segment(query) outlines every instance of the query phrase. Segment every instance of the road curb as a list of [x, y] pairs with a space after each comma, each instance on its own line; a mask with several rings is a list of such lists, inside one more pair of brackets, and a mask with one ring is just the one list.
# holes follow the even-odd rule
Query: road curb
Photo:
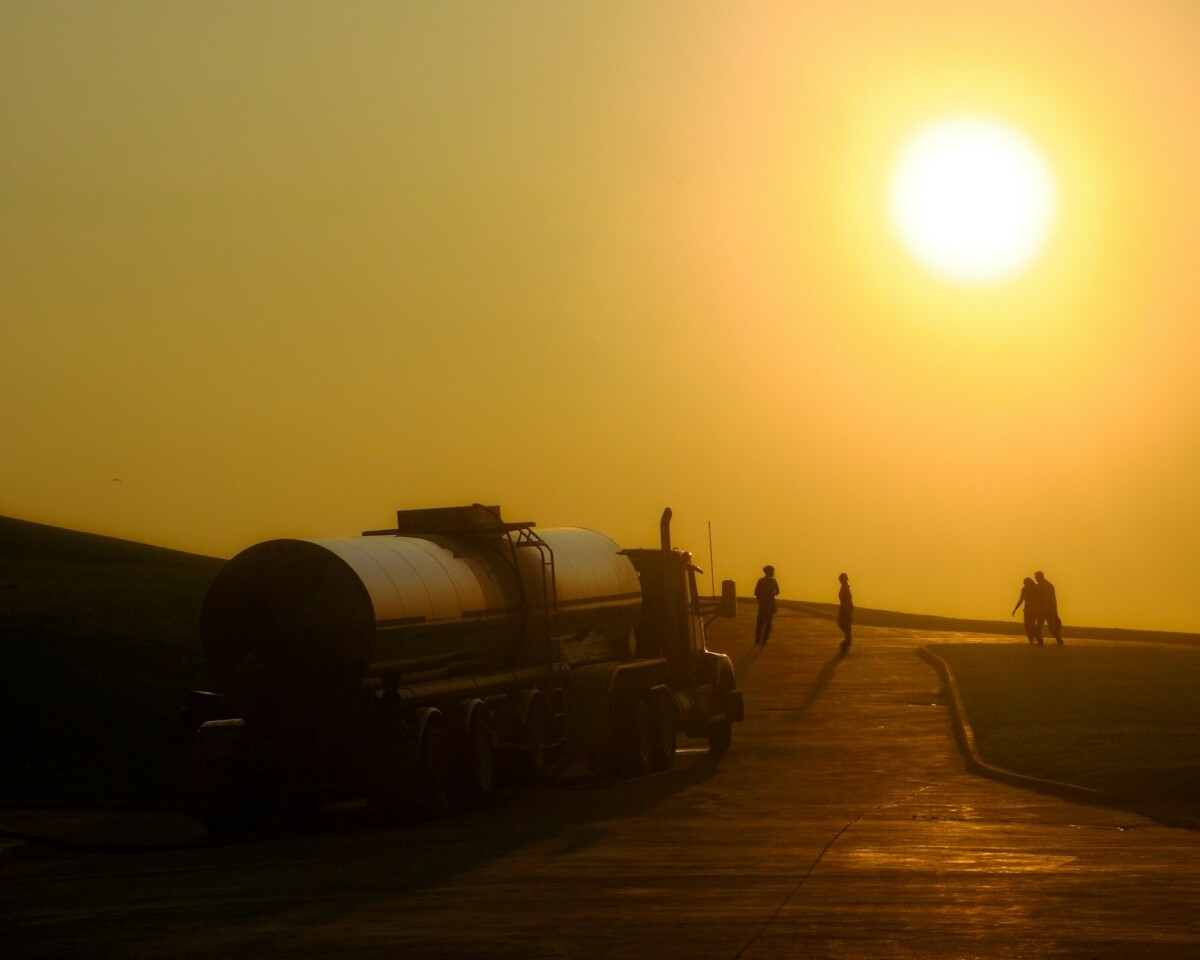
[[934, 667], [944, 680], [948, 694], [949, 706], [957, 739], [971, 771], [1001, 781], [1057, 795], [1071, 800], [1104, 805], [1112, 805], [1101, 791], [1072, 784], [1022, 774], [993, 765], [983, 760], [978, 750], [973, 729], [970, 724], [953, 669], [945, 660], [922, 645], [917, 651], [919, 656]]
[[1149, 818], [1163, 825], [1192, 830], [1200, 830], [1200, 821], [1194, 818], [1167, 814], [1149, 805], [1130, 802], [1095, 789], [1018, 773], [987, 763], [980, 755], [953, 669], [946, 661], [926, 647], [918, 647], [918, 655], [936, 669], [946, 684], [950, 710], [956, 737], [965, 756], [968, 770], [1010, 784], [1060, 796], [1066, 799], [1132, 812]]

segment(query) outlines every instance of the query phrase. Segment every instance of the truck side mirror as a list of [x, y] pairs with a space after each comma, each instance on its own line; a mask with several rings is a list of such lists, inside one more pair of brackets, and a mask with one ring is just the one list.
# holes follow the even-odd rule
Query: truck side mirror
[[721, 595], [715, 611], [718, 617], [736, 618], [736, 585], [734, 580], [722, 580]]

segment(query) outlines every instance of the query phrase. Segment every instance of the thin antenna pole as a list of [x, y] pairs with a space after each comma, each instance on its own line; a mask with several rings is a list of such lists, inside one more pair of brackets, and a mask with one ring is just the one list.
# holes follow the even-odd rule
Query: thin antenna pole
[[712, 529], [711, 519], [708, 522], [708, 534], [710, 558], [709, 564], [710, 566], [710, 585], [711, 595], [715, 597], [715, 568], [713, 562]]

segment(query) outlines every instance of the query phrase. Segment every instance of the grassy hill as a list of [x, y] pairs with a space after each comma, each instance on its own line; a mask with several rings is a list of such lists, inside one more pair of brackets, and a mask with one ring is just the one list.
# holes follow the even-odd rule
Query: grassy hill
[[0, 517], [0, 685], [5, 721], [0, 726], [0, 803], [61, 802], [171, 795], [178, 784], [177, 715], [185, 691], [208, 684], [199, 638], [199, 611], [206, 589], [223, 561], [130, 542]]

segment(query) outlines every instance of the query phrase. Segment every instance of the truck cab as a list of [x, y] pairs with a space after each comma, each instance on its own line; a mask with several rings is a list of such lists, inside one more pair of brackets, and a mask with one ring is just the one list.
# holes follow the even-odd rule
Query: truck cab
[[667, 662], [666, 674], [683, 732], [692, 737], [707, 737], [713, 749], [725, 750], [730, 744], [732, 723], [742, 721], [744, 713], [741, 691], [737, 691], [734, 670], [729, 656], [706, 649], [705, 618], [736, 616], [736, 593], [733, 581], [722, 581], [722, 597], [707, 601], [701, 599], [695, 578], [700, 569], [692, 563], [692, 554], [671, 547], [669, 529], [671, 510], [665, 510], [661, 526], [662, 542], [659, 549], [632, 549], [623, 551], [637, 569], [642, 589], [642, 611], [635, 629], [637, 660], [661, 658]]
[[681, 669], [688, 669], [696, 658], [711, 653], [706, 649], [705, 617], [732, 617], [736, 615], [733, 581], [724, 581], [722, 597], [706, 600], [700, 596], [695, 575], [704, 571], [692, 564], [691, 554], [684, 551], [636, 549], [623, 551], [637, 569], [642, 589], [642, 608], [636, 630], [637, 638], [636, 653], [638, 657], [665, 657]]

